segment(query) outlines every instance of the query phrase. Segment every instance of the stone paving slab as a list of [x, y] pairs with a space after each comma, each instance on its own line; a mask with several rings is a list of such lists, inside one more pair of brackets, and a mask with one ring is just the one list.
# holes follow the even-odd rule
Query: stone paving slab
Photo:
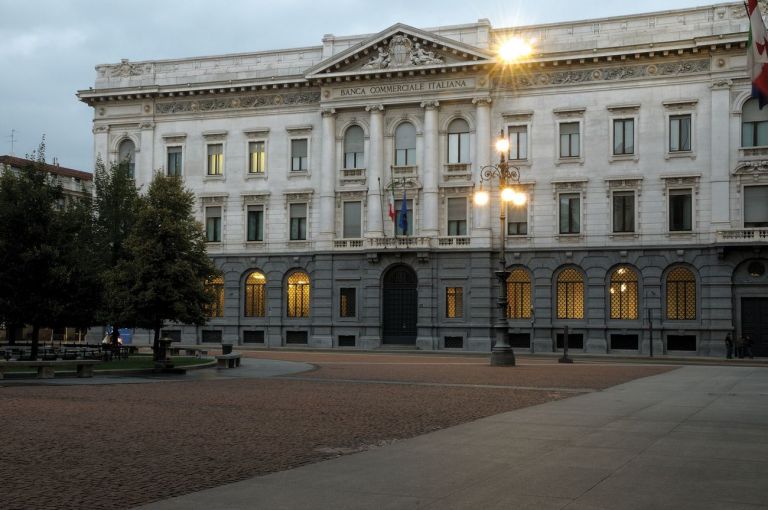
[[768, 370], [761, 368], [691, 366], [588, 394], [497, 415], [377, 449], [143, 506], [142, 510], [271, 508], [345, 508], [368, 509], [391, 508], [522, 508], [584, 510], [611, 509], [752, 509], [768, 507], [768, 458], [765, 438], [768, 433]]

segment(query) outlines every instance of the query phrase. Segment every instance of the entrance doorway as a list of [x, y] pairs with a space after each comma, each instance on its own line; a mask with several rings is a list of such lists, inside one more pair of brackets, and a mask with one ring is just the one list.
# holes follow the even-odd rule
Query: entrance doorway
[[417, 314], [418, 310], [417, 287], [417, 278], [415, 273], [409, 266], [399, 265], [388, 270], [383, 279], [382, 324], [383, 333], [382, 344], [415, 345], [417, 333]]
[[762, 297], [743, 297], [741, 303], [741, 318], [742, 334], [750, 336], [754, 343], [752, 349], [755, 356], [760, 357], [768, 357], [768, 298]]

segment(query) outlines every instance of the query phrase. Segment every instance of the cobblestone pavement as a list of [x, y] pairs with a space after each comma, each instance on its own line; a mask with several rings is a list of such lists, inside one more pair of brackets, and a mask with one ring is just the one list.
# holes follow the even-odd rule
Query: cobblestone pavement
[[[670, 367], [602, 366], [565, 367], [554, 364], [512, 369], [489, 369], [482, 359], [421, 356], [336, 355], [324, 358], [314, 353], [248, 353], [252, 356], [308, 361], [319, 366], [300, 380], [286, 378], [175, 382], [135, 385], [24, 386], [0, 387], [0, 481], [0, 508], [4, 510], [29, 509], [121, 509], [369, 448], [487, 416], [572, 395], [571, 391], [518, 389], [512, 386], [552, 388], [597, 388], [666, 371]], [[361, 384], [350, 379], [429, 382], [438, 384]], [[525, 376], [498, 374], [492, 372], [519, 372]]]

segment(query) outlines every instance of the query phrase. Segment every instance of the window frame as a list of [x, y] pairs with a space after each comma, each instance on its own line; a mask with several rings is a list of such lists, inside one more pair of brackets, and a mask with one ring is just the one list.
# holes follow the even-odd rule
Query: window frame
[[[569, 265], [562, 268], [555, 273], [554, 280], [554, 301], [553, 299], [554, 311], [553, 316], [556, 321], [585, 321], [587, 316], [587, 301], [586, 297], [587, 291], [587, 280], [584, 272], [579, 266]], [[564, 284], [581, 284], [581, 317], [571, 317], [568, 309], [568, 305], [566, 302], [566, 315], [562, 317], [559, 314], [560, 286], [560, 278], [568, 269], [572, 269], [581, 276], [580, 282], [561, 282]], [[565, 299], [568, 300], [568, 294], [566, 293]]]
[[[182, 143], [167, 143], [165, 146], [165, 164], [166, 162], [165, 175], [168, 176], [183, 177], [185, 174], [184, 170], [185, 154], [185, 145]], [[179, 153], [181, 161], [180, 168], [178, 174], [171, 175], [170, 170], [170, 149], [179, 149]]]
[[[533, 278], [531, 272], [523, 266], [516, 266], [510, 268], [509, 274], [505, 282], [507, 294], [507, 307], [505, 312], [507, 320], [513, 320], [528, 321], [533, 318], [533, 309], [534, 305], [533, 294]], [[509, 281], [516, 272], [520, 272], [524, 273], [527, 279], [525, 282], [521, 281]], [[526, 297], [529, 305], [528, 309], [523, 309], [522, 305], [526, 302]], [[521, 305], [513, 310], [513, 306], [517, 303]], [[513, 301], [510, 296], [514, 293], [516, 297]], [[517, 297], [523, 298], [519, 301]]]
[[[266, 178], [269, 165], [269, 157], [268, 140], [265, 138], [258, 137], [260, 138], [250, 138], [245, 141], [246, 159], [245, 178]], [[264, 167], [261, 172], [251, 172], [251, 144], [259, 144], [259, 143], [263, 144], [264, 160]]]
[[[508, 161], [514, 161], [516, 165], [528, 163], [531, 158], [531, 138], [530, 134], [531, 128], [531, 122], [525, 123], [507, 123], [506, 130], [507, 139], [509, 142], [510, 149], [507, 156]], [[513, 145], [511, 141], [511, 128], [525, 128], [525, 157], [514, 158], [512, 152]], [[517, 147], [521, 146], [518, 142]], [[517, 154], [519, 156], [519, 149]]]
[[[303, 269], [295, 269], [290, 271], [286, 274], [284, 290], [285, 294], [285, 301], [286, 305], [285, 312], [287, 318], [292, 319], [309, 319], [312, 315], [312, 279], [309, 273]], [[291, 310], [291, 285], [307, 285], [307, 293], [306, 297], [307, 301], [306, 309], [306, 313], [304, 313], [303, 306], [300, 314], [296, 314], [296, 310]], [[306, 275], [308, 282], [305, 284], [293, 284], [289, 281], [293, 276], [302, 273]], [[294, 303], [294, 308], [301, 305], [299, 303]], [[303, 302], [304, 296], [303, 293], [301, 301]]]
[[[695, 189], [691, 186], [671, 186], [666, 189], [666, 197], [667, 221], [666, 226], [668, 234], [690, 234], [697, 231], [696, 226], [697, 222], [696, 211]], [[689, 230], [681, 229], [672, 230], [672, 196], [680, 196], [684, 194], [679, 192], [688, 190], [691, 198], [690, 201], [690, 207], [691, 227]]]
[[768, 228], [768, 222], [763, 226], [747, 226], [746, 215], [746, 209], [747, 205], [746, 196], [746, 192], [747, 188], [759, 187], [768, 188], [768, 182], [763, 182], [761, 183], [747, 184], [743, 184], [741, 187], [742, 223], [742, 228], [746, 229], [757, 228]]
[[[607, 272], [606, 293], [606, 303], [608, 308], [606, 317], [611, 321], [619, 321], [623, 323], [630, 321], [639, 321], [642, 317], [642, 312], [641, 308], [642, 302], [640, 298], [641, 294], [641, 275], [639, 270], [630, 264], [623, 263], [614, 266]], [[626, 283], [634, 283], [634, 296], [636, 316], [627, 318], [626, 319], [624, 311], [623, 300], [619, 299], [618, 317], [614, 317], [613, 296], [611, 290], [615, 284], [623, 284]], [[634, 280], [629, 280], [625, 282], [618, 279], [613, 279], [620, 269], [625, 269], [631, 272], [634, 276]], [[631, 301], [631, 297], [628, 293], [626, 299]]]
[[[623, 159], [634, 158], [637, 154], [637, 118], [634, 116], [616, 115], [611, 117], [610, 122], [611, 131], [610, 136], [611, 145], [610, 149], [610, 153], [613, 158]], [[631, 122], [632, 128], [632, 152], [626, 152], [626, 138], [624, 141], [624, 148], [623, 152], [616, 152], [616, 127], [618, 123], [622, 123], [623, 127], [622, 133], [622, 137], [625, 138], [626, 123]]]
[[[685, 155], [693, 152], [694, 142], [694, 126], [693, 113], [689, 112], [669, 112], [667, 115], [667, 125], [668, 129], [667, 136], [667, 153], [671, 155]], [[688, 117], [689, 123], [689, 133], [690, 137], [688, 149], [682, 149], [672, 150], [672, 122], [678, 118], [682, 118], [684, 117]], [[681, 132], [678, 128], [678, 134]]]
[[[700, 316], [700, 308], [701, 295], [699, 285], [699, 279], [697, 273], [689, 265], [677, 263], [670, 266], [666, 269], [663, 275], [663, 300], [662, 304], [663, 316], [663, 321], [672, 321], [676, 324], [687, 321], [688, 322], [698, 321]], [[694, 305], [694, 315], [692, 318], [688, 316], [681, 318], [671, 318], [669, 314], [670, 294], [670, 276], [678, 267], [687, 270], [691, 275], [693, 279]], [[679, 312], [679, 301], [675, 307], [677, 312]], [[676, 280], [678, 282], [685, 282], [690, 283], [690, 281]]]
[[[344, 284], [343, 286], [338, 286], [337, 317], [341, 320], [355, 320], [358, 318], [359, 302], [359, 294], [357, 286]], [[351, 290], [354, 294], [352, 301], [352, 313], [349, 315], [342, 313], [342, 303], [344, 291], [349, 291]]]
[[[295, 135], [288, 138], [288, 160], [289, 164], [287, 165], [288, 171], [288, 175], [308, 175], [310, 171], [311, 155], [311, 137], [308, 135]], [[302, 159], [306, 159], [306, 168], [295, 170], [294, 165], [293, 148], [294, 142], [302, 140], [306, 141], [306, 156]]]
[[[564, 236], [569, 237], [580, 236], [584, 234], [584, 224], [583, 220], [584, 216], [584, 197], [582, 191], [572, 190], [567, 191], [557, 191], [557, 204], [556, 208], [557, 228], [557, 236]], [[570, 231], [566, 232], [563, 232], [561, 226], [561, 197], [564, 195], [575, 195], [579, 201], [579, 229], [575, 232]], [[569, 211], [569, 226], [570, 224], [570, 217], [572, 216]]]
[[[615, 189], [611, 191], [610, 197], [611, 219], [611, 234], [616, 236], [629, 235], [634, 235], [638, 234], [638, 221], [639, 217], [638, 210], [638, 193], [636, 189]], [[631, 194], [633, 198], [633, 209], [632, 214], [633, 228], [631, 231], [627, 230], [617, 230], [615, 222], [615, 200], [617, 194]]]
[[[341, 239], [347, 239], [358, 240], [364, 238], [364, 201], [361, 199], [346, 199], [342, 200], [341, 207]], [[346, 218], [346, 203], [359, 203], [360, 207], [360, 219], [359, 223], [360, 227], [360, 237], [347, 237], [345, 228], [346, 224], [345, 220]]]
[[[580, 119], [561, 119], [557, 121], [557, 145], [556, 143], [557, 159], [561, 162], [574, 162], [583, 160], [583, 121]], [[578, 126], [578, 154], [565, 156], [562, 155], [562, 126], [566, 124], [574, 124]], [[572, 144], [569, 137], [569, 150]], [[566, 136], [573, 136], [573, 133]]]
[[[447, 124], [445, 133], [446, 139], [446, 163], [450, 165], [471, 165], [472, 161], [472, 151], [471, 147], [472, 129], [467, 118], [458, 116], [451, 119]], [[462, 121], [467, 125], [467, 130], [455, 133], [450, 132], [451, 126], [455, 121]], [[458, 161], [451, 161], [451, 143], [452, 137], [457, 137], [457, 146]], [[462, 144], [462, 138], [465, 134], [465, 144]]]
[[[664, 110], [664, 135], [665, 159], [684, 158], [696, 159], [697, 143], [696, 129], [697, 125], [697, 111], [698, 99], [684, 99], [673, 101], [663, 101]], [[690, 150], [686, 151], [671, 151], [671, 118], [684, 115], [690, 115], [690, 121], [691, 125], [690, 132]], [[741, 143], [741, 124], [739, 127], [739, 139]]]
[[[205, 232], [206, 244], [213, 245], [219, 245], [223, 243], [224, 221], [224, 206], [220, 204], [212, 204], [204, 206]], [[218, 227], [218, 240], [209, 240], [208, 219], [209, 221], [208, 209], [218, 208], [220, 211]]]
[[[470, 235], [470, 229], [469, 214], [470, 208], [469, 197], [464, 195], [459, 196], [447, 196], [445, 199], [444, 210], [445, 216], [445, 235], [449, 237], [466, 237]], [[463, 199], [465, 203], [465, 209], [464, 220], [450, 220], [449, 212], [450, 212], [449, 202], [452, 200], [461, 200]], [[463, 221], [464, 225], [464, 233], [462, 234], [457, 233], [452, 235], [451, 230], [451, 221], [456, 221], [460, 222]]]
[[[397, 167], [408, 166], [417, 166], [418, 158], [418, 140], [419, 134], [415, 123], [408, 119], [398, 123], [393, 130], [393, 137], [392, 141], [393, 151], [393, 166]], [[398, 149], [397, 138], [397, 131], [405, 124], [410, 124], [413, 128], [414, 133], [413, 146], [412, 148]], [[398, 151], [406, 151], [405, 163], [402, 164], [398, 163]], [[412, 161], [409, 160], [408, 155], [411, 150], [413, 151], [413, 156]]]
[[[505, 237], [523, 238], [531, 235], [531, 209], [530, 205], [531, 201], [531, 194], [526, 190], [524, 190], [528, 198], [523, 206], [517, 206], [510, 202], [506, 203], [505, 222]], [[525, 207], [526, 213], [525, 212], [526, 222], [525, 221], [526, 228], [525, 233], [510, 233], [509, 224], [510, 226], [510, 210], [516, 207]], [[519, 224], [521, 222], [515, 222]]]
[[[264, 243], [266, 240], [266, 204], [262, 203], [246, 203], [245, 208], [244, 235], [246, 243]], [[262, 239], [249, 240], [250, 226], [250, 213], [252, 208], [261, 207], [261, 226], [260, 230]]]
[[[262, 319], [267, 317], [268, 313], [267, 285], [268, 281], [264, 272], [258, 269], [253, 269], [248, 272], [243, 282], [243, 317], [250, 319]], [[257, 304], [256, 295], [255, 291], [252, 295], [253, 300], [251, 310], [259, 308], [262, 313], [249, 314], [249, 287], [263, 286], [261, 298], [263, 299], [260, 308]], [[264, 282], [261, 284], [248, 283], [250, 276], [256, 273], [261, 274], [264, 278]]]
[[[288, 242], [307, 242], [309, 239], [309, 218], [310, 214], [309, 203], [308, 201], [292, 201], [287, 203], [288, 209]], [[292, 236], [293, 230], [293, 225], [292, 206], [296, 205], [305, 205], [304, 228], [304, 238], [298, 238], [294, 239]], [[299, 226], [299, 232], [300, 230], [300, 224]]]
[[[226, 304], [225, 287], [225, 281], [223, 276], [220, 276], [205, 282], [205, 286], [208, 288], [213, 288], [217, 299], [207, 305], [206, 306], [205, 313], [206, 317], [212, 320], [223, 318]], [[222, 281], [219, 284], [218, 280]]]
[[[444, 319], [448, 321], [461, 321], [465, 320], [465, 309], [466, 297], [465, 287], [462, 285], [447, 284], [449, 285], [444, 285]], [[452, 297], [454, 301], [454, 316], [449, 316], [450, 304]], [[457, 301], [460, 306], [458, 309], [458, 313], [456, 313], [456, 305]], [[454, 290], [453, 294], [451, 294], [450, 290]]]
[[[226, 172], [226, 143], [223, 141], [209, 141], [205, 142], [205, 171], [204, 178], [209, 179], [224, 179]], [[217, 145], [221, 146], [221, 156], [220, 173], [210, 174], [210, 162], [209, 147]]]
[[[365, 130], [361, 124], [354, 123], [347, 126], [344, 130], [341, 142], [341, 153], [342, 163], [341, 168], [344, 170], [358, 170], [366, 168], [366, 154], [365, 145], [366, 135]], [[347, 136], [349, 131], [356, 127], [362, 131], [362, 152], [346, 152]], [[347, 154], [354, 154], [355, 167], [347, 167]], [[358, 153], [360, 156], [360, 161], [358, 161]]]

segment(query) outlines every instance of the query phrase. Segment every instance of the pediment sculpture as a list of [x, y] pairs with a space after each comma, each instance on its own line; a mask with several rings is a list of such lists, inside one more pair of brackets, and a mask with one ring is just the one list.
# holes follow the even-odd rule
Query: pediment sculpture
[[406, 35], [399, 34], [392, 37], [388, 44], [378, 48], [378, 54], [370, 58], [368, 62], [362, 66], [362, 69], [379, 69], [394, 68], [440, 64], [444, 63], [443, 59], [433, 52], [425, 50], [420, 43], [414, 42]]

